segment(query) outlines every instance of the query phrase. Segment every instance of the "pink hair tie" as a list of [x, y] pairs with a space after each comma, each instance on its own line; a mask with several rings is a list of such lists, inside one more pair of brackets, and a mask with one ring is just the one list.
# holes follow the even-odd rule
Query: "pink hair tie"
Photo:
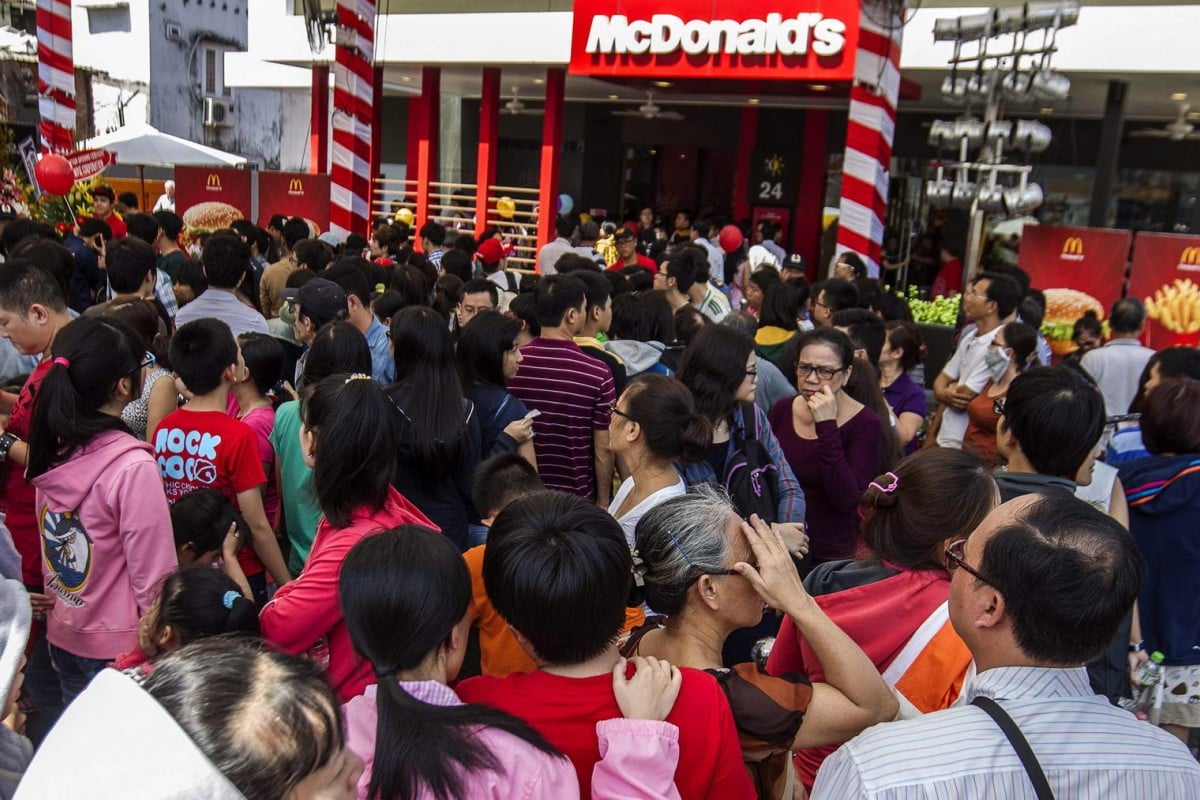
[[53, 364], [62, 366], [68, 369], [70, 368], [70, 362], [67, 358], [63, 357], [57, 357], [53, 359]]
[[898, 476], [894, 473], [889, 471], [884, 474], [891, 479], [887, 486], [883, 486], [873, 480], [869, 485], [869, 488], [873, 487], [886, 494], [891, 494], [897, 490], [899, 483]]

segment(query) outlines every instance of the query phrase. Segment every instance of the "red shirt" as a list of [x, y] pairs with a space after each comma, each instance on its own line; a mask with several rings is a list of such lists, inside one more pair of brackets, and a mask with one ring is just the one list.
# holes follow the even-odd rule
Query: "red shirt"
[[[568, 678], [537, 670], [529, 673], [514, 673], [505, 678], [475, 677], [458, 684], [456, 692], [466, 703], [485, 703], [523, 719], [572, 760], [579, 778], [581, 798], [589, 798], [593, 767], [600, 758], [595, 723], [621, 716], [612, 688], [612, 677], [608, 674], [585, 678]], [[679, 760], [674, 779], [682, 800], [752, 800], [756, 795], [743, 762], [741, 747], [729, 705], [715, 678], [701, 671], [683, 667], [683, 687], [667, 720], [679, 728]]]
[[[5, 515], [5, 522], [11, 533], [14, 544], [22, 559], [22, 580], [28, 587], [39, 587], [43, 586], [41, 539], [35, 507], [35, 488], [25, 480], [23, 468], [14, 462], [5, 463], [4, 493], [0, 501], [0, 509]], [[19, 394], [5, 429], [27, 443], [34, 399], [42, 381], [52, 364], [52, 360], [47, 359], [40, 362], [27, 379]]]
[[168, 502], [173, 503], [197, 488], [217, 488], [233, 503], [240, 493], [264, 484], [266, 480], [259, 454], [257, 438], [252, 430], [243, 422], [218, 411], [194, 411], [184, 408], [171, 413], [161, 421], [155, 431], [154, 449]]
[[114, 240], [128, 237], [127, 225], [116, 213], [112, 213], [108, 217], [99, 219], [109, 225]]
[[[636, 266], [642, 267], [651, 271], [653, 273], [658, 271], [658, 265], [654, 260], [642, 254], [638, 253]], [[621, 271], [629, 266], [619, 260], [606, 269], [613, 271]]]

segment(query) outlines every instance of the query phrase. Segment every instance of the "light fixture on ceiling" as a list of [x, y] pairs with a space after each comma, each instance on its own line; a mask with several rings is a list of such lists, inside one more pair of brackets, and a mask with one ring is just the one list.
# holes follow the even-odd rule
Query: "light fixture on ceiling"
[[830, 86], [825, 84], [814, 84], [810, 86], [811, 91], [820, 92], [828, 91], [830, 88]]
[[615, 100], [619, 99], [619, 95], [615, 94], [610, 94], [607, 96], [609, 100]]
[[1043, 107], [1039, 110], [1041, 114], [1048, 115], [1054, 113], [1054, 108], [1049, 106], [1045, 106], [1047, 107]]
[[761, 101], [757, 98], [749, 98], [747, 102], [752, 105], [756, 105]]
[[402, 76], [401, 81], [407, 83], [413, 81], [412, 77], [405, 75], [406, 76]]
[[1185, 92], [1175, 92], [1170, 95], [1170, 100], [1176, 102], [1180, 102], [1184, 101], [1188, 99], [1188, 94]]
[[534, 85], [541, 85], [545, 83], [544, 79], [540, 78], [535, 78], [531, 80]]
[[655, 81], [654, 85], [659, 88], [672, 88], [672, 83], [668, 81]]

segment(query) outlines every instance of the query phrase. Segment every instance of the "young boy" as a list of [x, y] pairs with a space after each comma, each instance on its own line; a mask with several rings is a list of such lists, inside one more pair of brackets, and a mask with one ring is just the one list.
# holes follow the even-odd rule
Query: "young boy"
[[182, 325], [171, 340], [169, 352], [173, 368], [193, 397], [181, 408], [165, 417], [155, 430], [154, 447], [168, 502], [173, 503], [197, 488], [216, 488], [237, 505], [250, 528], [252, 550], [243, 547], [238, 559], [261, 605], [266, 601], [264, 566], [279, 587], [291, 580], [277, 541], [264, 510], [260, 487], [266, 482], [254, 432], [243, 422], [227, 415], [228, 397], [231, 385], [242, 377], [245, 368], [239, 347], [227, 323], [211, 318], [201, 318]]
[[[511, 503], [495, 519], [482, 570], [487, 594], [538, 669], [501, 678], [481, 676], [459, 683], [458, 694], [465, 703], [485, 703], [522, 718], [570, 758], [577, 771], [581, 797], [590, 797], [592, 769], [600, 757], [595, 723], [619, 714], [613, 690], [612, 671], [620, 659], [616, 644], [632, 585], [632, 557], [620, 526], [605, 511], [585, 499], [564, 492], [534, 492]], [[682, 669], [684, 683], [667, 721], [678, 726], [680, 765], [674, 779], [682, 800], [749, 800], [756, 796], [743, 762], [738, 736], [727, 700], [713, 677], [697, 670]]]

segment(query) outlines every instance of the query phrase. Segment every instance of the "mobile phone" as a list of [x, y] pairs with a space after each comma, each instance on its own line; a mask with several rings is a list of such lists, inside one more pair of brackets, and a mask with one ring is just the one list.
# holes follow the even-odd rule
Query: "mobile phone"
[[541, 411], [537, 409], [533, 409], [526, 414], [524, 418], [527, 419], [533, 419], [541, 415]]

